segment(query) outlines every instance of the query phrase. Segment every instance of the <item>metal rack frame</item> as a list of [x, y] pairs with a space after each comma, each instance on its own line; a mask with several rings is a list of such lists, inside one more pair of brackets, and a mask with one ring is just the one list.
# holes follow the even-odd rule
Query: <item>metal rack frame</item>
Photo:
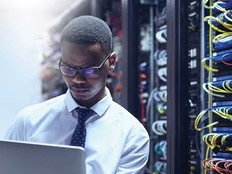
[[168, 98], [167, 129], [168, 134], [167, 135], [167, 156], [168, 162], [167, 173], [172, 174], [189, 173], [187, 164], [188, 160], [188, 147], [186, 143], [188, 142], [188, 136], [187, 132], [186, 123], [188, 123], [187, 110], [188, 103], [187, 79], [188, 63], [186, 58], [188, 54], [187, 51], [187, 38], [186, 34], [188, 29], [187, 22], [187, 10], [184, 8], [187, 7], [187, 0], [167, 0], [167, 21], [168, 29], [167, 33], [168, 37], [167, 47], [168, 57], [168, 71], [167, 82]]

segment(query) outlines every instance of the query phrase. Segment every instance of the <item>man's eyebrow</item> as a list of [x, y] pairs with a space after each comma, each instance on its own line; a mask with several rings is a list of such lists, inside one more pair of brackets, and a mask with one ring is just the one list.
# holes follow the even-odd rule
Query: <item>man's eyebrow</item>
[[72, 68], [79, 69], [84, 69], [94, 67], [98, 66], [97, 65], [89, 64], [90, 65], [80, 66], [71, 65], [65, 62], [61, 59], [61, 61], [63, 64], [64, 65]]
[[69, 66], [67, 67], [75, 68], [79, 69], [83, 67], [72, 65], [71, 65], [67, 63], [61, 59], [61, 61], [62, 65]]

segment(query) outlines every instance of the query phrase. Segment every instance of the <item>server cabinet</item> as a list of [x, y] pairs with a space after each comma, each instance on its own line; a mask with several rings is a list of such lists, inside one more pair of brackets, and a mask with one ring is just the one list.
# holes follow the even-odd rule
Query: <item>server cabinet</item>
[[202, 1], [202, 14], [201, 18], [202, 22], [202, 40], [202, 66], [204, 70], [203, 82], [202, 86], [204, 103], [202, 110], [198, 115], [195, 121], [195, 130], [201, 134], [202, 156], [202, 165], [204, 173], [231, 173], [232, 158], [231, 151], [232, 144], [231, 139], [232, 134], [231, 127], [231, 84], [231, 56], [230, 56], [232, 48], [231, 43], [231, 25], [232, 27], [231, 18], [232, 1], [216, 1], [210, 0], [208, 1]]
[[[202, 103], [201, 96], [201, 82], [202, 78], [201, 73], [201, 34], [200, 27], [201, 21], [200, 17], [201, 11], [201, 7], [198, 1], [171, 0], [163, 1], [153, 0], [129, 1], [123, 1], [123, 20], [124, 32], [126, 36], [124, 44], [125, 51], [124, 53], [127, 58], [127, 67], [128, 71], [125, 79], [133, 79], [127, 83], [127, 94], [128, 106], [132, 112], [138, 115], [150, 134], [151, 147], [150, 156], [146, 173], [167, 173], [171, 174], [188, 173], [200, 174], [201, 170], [201, 159], [199, 151], [201, 147], [200, 136], [194, 129], [194, 122], [197, 115], [201, 110]], [[143, 45], [144, 41], [148, 45]]]

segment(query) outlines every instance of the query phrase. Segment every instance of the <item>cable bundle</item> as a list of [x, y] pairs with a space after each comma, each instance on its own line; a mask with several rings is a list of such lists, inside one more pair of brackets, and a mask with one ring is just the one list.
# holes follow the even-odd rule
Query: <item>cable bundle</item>
[[[226, 1], [218, 1], [214, 2], [212, 6], [208, 6], [207, 4], [208, 0], [203, 0], [204, 7], [210, 9], [211, 9], [215, 12], [213, 13], [220, 13], [215, 16], [217, 17], [211, 16], [207, 16], [203, 19], [208, 22], [208, 23], [215, 31], [222, 32], [227, 32], [228, 29], [229, 30], [232, 31], [232, 19], [231, 10], [230, 10], [232, 7], [232, 0]], [[224, 30], [217, 27], [220, 25], [222, 25], [226, 30]]]
[[204, 0], [203, 2], [206, 8], [213, 9], [220, 13], [215, 16], [206, 16], [204, 19], [208, 24], [211, 28], [220, 33], [221, 34], [219, 34], [213, 38], [212, 42], [214, 46], [214, 50], [218, 50], [228, 48], [230, 48], [232, 45], [231, 38], [232, 40], [232, 10], [228, 10], [232, 7], [232, 1], [218, 1], [213, 3], [213, 6], [208, 6], [206, 5], [208, 1]]
[[[208, 56], [201, 61], [205, 69], [209, 71], [207, 73], [207, 78], [202, 86], [205, 92], [207, 92], [207, 108], [200, 112], [195, 119], [194, 126], [196, 131], [200, 131], [205, 130], [202, 138], [207, 147], [206, 150], [204, 147], [205, 156], [205, 160], [202, 161], [202, 165], [204, 169], [204, 174], [208, 171], [223, 174], [232, 174], [231, 166], [232, 160], [218, 159], [218, 157], [229, 155], [232, 151], [232, 136], [227, 133], [212, 133], [214, 130], [221, 131], [220, 127], [228, 120], [232, 121], [232, 109], [231, 102], [226, 103], [217, 97], [225, 98], [226, 102], [230, 99], [228, 94], [232, 94], [232, 84], [231, 77], [226, 78], [230, 72], [230, 68], [225, 66], [232, 66], [232, 18], [232, 0], [203, 0], [203, 4], [205, 8], [210, 9], [206, 14], [208, 13], [208, 16], [204, 17], [204, 21], [208, 23], [209, 29], [206, 35], [208, 35], [208, 41], [207, 45], [209, 49], [208, 52]], [[218, 127], [214, 127], [216, 124]]]
[[162, 82], [167, 82], [167, 67], [163, 67], [163, 68], [158, 69], [158, 74], [157, 72], [159, 79], [160, 77], [160, 80], [164, 81]]
[[162, 102], [160, 101], [164, 102], [167, 102], [167, 90], [157, 90], [153, 93], [153, 97], [156, 102]]
[[220, 174], [232, 174], [232, 162], [231, 160], [215, 159], [206, 159], [208, 160], [203, 160], [202, 163], [203, 168], [204, 168], [208, 171], [218, 172]]
[[160, 174], [166, 174], [167, 170], [167, 163], [165, 162], [157, 161], [156, 163], [155, 161], [154, 167], [156, 172]]
[[156, 50], [156, 52], [154, 54], [154, 58], [156, 61], [158, 66], [162, 66], [167, 65], [167, 50], [165, 49], [161, 50]]
[[168, 141], [164, 140], [162, 141], [161, 141], [157, 143], [156, 142], [155, 149], [155, 153], [160, 156], [162, 156], [165, 161], [167, 158], [167, 142]]
[[167, 120], [158, 120], [154, 122], [153, 121], [152, 128], [153, 132], [157, 135], [165, 135], [167, 132]]
[[214, 133], [210, 133], [205, 135], [202, 137], [203, 140], [209, 148], [211, 148], [216, 155], [219, 152], [232, 152], [232, 135], [226, 134]]
[[218, 121], [211, 123], [210, 123], [207, 125], [203, 127], [199, 128], [198, 125], [199, 125], [201, 120], [204, 115], [210, 111], [216, 115], [224, 119], [230, 119], [228, 120], [232, 121], [232, 106], [224, 106], [222, 107], [217, 107], [209, 108], [204, 110], [199, 113], [195, 120], [195, 123], [194, 124], [195, 130], [200, 131], [203, 129], [211, 127], [219, 123], [218, 122]]
[[203, 0], [204, 7], [208, 9], [212, 9], [215, 13], [222, 11], [222, 12], [232, 8], [232, 0], [224, 0], [223, 2], [223, 0], [214, 2], [212, 6], [207, 5], [208, 1], [209, 0]]
[[[232, 63], [229, 62], [232, 62], [232, 53], [230, 52], [228, 53], [226, 53], [222, 55], [217, 56], [209, 57], [202, 59], [202, 64], [206, 70], [207, 69], [209, 71], [215, 72], [219, 72], [219, 70], [216, 66], [220, 63], [224, 63], [223, 64], [228, 66], [232, 66]], [[209, 64], [211, 60], [213, 64], [212, 65], [211, 67]]]
[[160, 114], [166, 114], [167, 112], [167, 104], [165, 103], [157, 103], [157, 112]]
[[[217, 17], [211, 16], [207, 16], [203, 19], [206, 21], [207, 21], [210, 26], [216, 31], [223, 33], [230, 33], [231, 36], [231, 32], [227, 32], [230, 31], [232, 31], [232, 20], [231, 16], [232, 11], [226, 11], [222, 13], [216, 16]], [[223, 26], [220, 28], [218, 27]]]
[[215, 96], [220, 97], [224, 97], [226, 96], [221, 94], [231, 94], [232, 92], [232, 80], [225, 80], [223, 81], [218, 81], [206, 83], [203, 84], [203, 88], [207, 93], [212, 95]]

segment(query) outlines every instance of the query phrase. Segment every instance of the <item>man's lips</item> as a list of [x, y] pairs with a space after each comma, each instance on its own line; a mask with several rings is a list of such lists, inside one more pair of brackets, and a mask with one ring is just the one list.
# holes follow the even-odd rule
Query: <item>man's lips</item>
[[89, 90], [87, 88], [83, 88], [75, 87], [71, 87], [71, 90], [78, 92], [87, 92]]

